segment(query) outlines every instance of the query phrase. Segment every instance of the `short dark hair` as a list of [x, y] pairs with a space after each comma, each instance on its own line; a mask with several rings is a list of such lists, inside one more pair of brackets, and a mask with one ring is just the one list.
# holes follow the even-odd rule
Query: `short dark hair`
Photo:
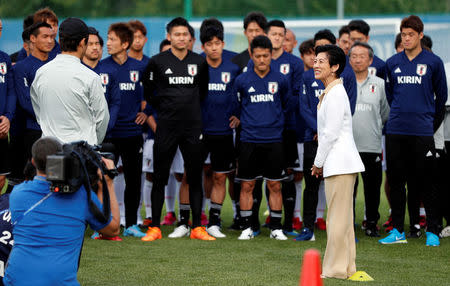
[[346, 25], [342, 26], [339, 30], [339, 38], [341, 38], [343, 34], [350, 34], [350, 30], [348, 26]]
[[169, 40], [165, 39], [163, 40], [162, 40], [159, 46], [159, 51], [161, 52], [164, 46], [171, 45], [171, 42]]
[[400, 28], [400, 32], [405, 28], [410, 28], [414, 30], [418, 33], [421, 34], [419, 33], [423, 32], [424, 26], [422, 21], [419, 16], [414, 15], [410, 15], [410, 16], [404, 18], [401, 22]]
[[421, 45], [424, 47], [426, 47], [430, 49], [431, 51], [433, 44], [431, 37], [427, 35], [424, 35], [422, 39], [421, 40]]
[[30, 42], [30, 33], [29, 29], [25, 29], [22, 33], [22, 39], [24, 43], [26, 43]]
[[314, 35], [314, 46], [318, 40], [326, 39], [327, 40], [332, 44], [336, 45], [336, 38], [332, 32], [328, 29], [324, 29], [319, 31]]
[[113, 32], [117, 35], [121, 42], [122, 43], [128, 43], [127, 49], [129, 49], [130, 48], [132, 43], [133, 43], [134, 33], [131, 27], [128, 23], [122, 22], [117, 22], [119, 23], [115, 23], [111, 24], [108, 30], [108, 33]]
[[267, 23], [265, 31], [267, 33], [270, 29], [272, 27], [277, 27], [284, 28], [285, 34], [286, 32], [286, 27], [283, 21], [276, 19], [274, 20], [272, 20]]
[[47, 23], [45, 22], [36, 22], [28, 28], [29, 32], [29, 36], [33, 35], [33, 36], [37, 37], [38, 36], [40, 32], [40, 28], [45, 27], [51, 29], [53, 28]]
[[401, 33], [398, 33], [396, 36], [394, 46], [395, 44], [395, 49], [397, 49], [402, 42], [401, 35]]
[[308, 39], [300, 44], [299, 49], [300, 54], [303, 55], [307, 54], [314, 53], [314, 40], [312, 39]]
[[358, 41], [354, 43], [350, 49], [348, 54], [350, 58], [353, 48], [358, 46], [363, 47], [367, 49], [369, 54], [369, 58], [373, 59], [374, 55], [374, 52], [371, 46], [368, 44], [364, 42], [362, 42]]
[[272, 53], [273, 46], [272, 48], [272, 44], [270, 40], [267, 36], [261, 35], [259, 35], [253, 39], [250, 45], [250, 49], [253, 54], [254, 49], [256, 48], [269, 49]]
[[203, 21], [200, 27], [200, 34], [201, 34], [203, 30], [210, 26], [214, 26], [221, 30], [223, 32], [224, 32], [224, 28], [222, 22], [216, 18], [212, 17], [204, 20]]
[[363, 20], [360, 19], [356, 20], [352, 20], [348, 25], [349, 30], [352, 31], [357, 31], [365, 35], [366, 36], [368, 36], [370, 31], [370, 26]]
[[181, 17], [177, 17], [173, 19], [166, 25], [166, 32], [170, 34], [172, 29], [177, 26], [183, 26], [189, 29], [189, 25], [190, 26], [188, 22], [185, 18]]
[[42, 8], [36, 11], [33, 17], [33, 19], [34, 23], [39, 22], [46, 22], [47, 20], [58, 23], [58, 19], [56, 15], [49, 7], [44, 7], [46, 8]]
[[99, 34], [98, 30], [93, 27], [89, 26], [91, 27], [88, 27], [88, 31], [89, 35], [94, 35], [98, 37], [101, 48], [102, 46], [103, 48], [104, 42], [102, 38]]
[[45, 173], [46, 167], [47, 156], [55, 154], [62, 151], [62, 144], [57, 138], [53, 137], [42, 137], [35, 142], [32, 146], [32, 151], [31, 149], [32, 156], [36, 169]]
[[267, 20], [263, 13], [261, 12], [257, 12], [253, 11], [253, 12], [248, 13], [244, 19], [244, 30], [246, 30], [249, 24], [253, 22], [255, 22], [259, 27], [265, 31], [267, 24]]
[[223, 31], [221, 30], [216, 26], [209, 26], [207, 27], [201, 31], [200, 38], [200, 40], [203, 46], [206, 42], [212, 41], [211, 40], [215, 37], [216, 37], [220, 40], [223, 41], [224, 37]]
[[194, 28], [190, 25], [188, 25], [188, 30], [190, 34], [192, 39], [195, 39], [195, 32]]
[[33, 15], [28, 15], [25, 19], [24, 17], [23, 24], [23, 30], [24, 30], [31, 26], [34, 22], [34, 15], [32, 14]]
[[322, 45], [324, 46], [319, 46], [315, 48], [315, 53], [316, 57], [319, 53], [325, 53], [327, 54], [330, 67], [335, 65], [339, 65], [339, 67], [337, 71], [336, 72], [336, 76], [339, 78], [345, 67], [346, 63], [346, 57], [344, 52], [342, 49], [335, 45]]
[[61, 51], [67, 52], [76, 51], [78, 46], [83, 39], [87, 45], [88, 37], [83, 38], [77, 37], [73, 38], [75, 37], [66, 36], [60, 33], [59, 40]]
[[137, 20], [130, 20], [128, 23], [134, 32], [138, 30], [145, 36], [147, 35], [147, 30], [145, 26], [141, 21]]

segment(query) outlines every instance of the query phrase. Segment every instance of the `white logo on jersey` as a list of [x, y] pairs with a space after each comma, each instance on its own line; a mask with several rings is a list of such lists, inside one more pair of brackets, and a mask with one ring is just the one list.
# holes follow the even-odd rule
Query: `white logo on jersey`
[[169, 77], [169, 84], [193, 84], [194, 82], [194, 78], [190, 77]]
[[395, 69], [394, 73], [401, 73], [401, 71], [399, 67], [396, 68], [398, 69]]
[[1, 62], [3, 63], [0, 63], [0, 73], [4, 75], [7, 73], [7, 66], [5, 62]]
[[165, 72], [165, 74], [173, 74], [173, 73], [169, 67]]
[[397, 83], [400, 84], [421, 84], [422, 78], [423, 77], [417, 76], [398, 76], [397, 79]]
[[230, 82], [230, 73], [228, 72], [222, 72], [221, 74], [221, 78], [222, 82], [226, 84]]
[[368, 70], [369, 74], [373, 76], [376, 75], [377, 69], [374, 67], [369, 67]]
[[216, 83], [209, 83], [208, 86], [208, 90], [213, 91], [226, 91], [227, 84], [226, 86], [226, 84]]
[[319, 89], [315, 90], [315, 97], [317, 97], [317, 98], [321, 96], [324, 90], [322, 89]]
[[274, 100], [274, 96], [271, 94], [260, 94], [256, 95], [252, 95], [250, 96], [250, 100], [252, 103], [265, 102], [273, 102]]
[[135, 90], [135, 83], [119, 83], [119, 86], [120, 90], [131, 91], [131, 90]]
[[255, 89], [251, 86], [248, 90], [249, 94], [251, 92], [255, 92]]
[[130, 80], [133, 82], [138, 82], [139, 80], [139, 72], [137, 71], [130, 71]]
[[27, 88], [28, 87], [28, 83], [26, 78], [24, 76], [23, 81], [24, 79], [24, 84]]
[[189, 75], [193, 76], [197, 75], [197, 64], [188, 64], [188, 71]]
[[369, 87], [369, 91], [373, 93], [377, 92], [376, 91], [376, 85], [374, 84], [370, 84]]
[[102, 84], [104, 85], [108, 85], [109, 81], [109, 75], [104, 73], [100, 73], [101, 81]]
[[376, 162], [380, 162], [381, 160], [381, 159], [378, 155], [375, 161]]
[[153, 81], [153, 72], [150, 72], [149, 75], [149, 80], [152, 81]]
[[426, 157], [429, 157], [433, 155], [431, 151], [428, 151], [427, 155], [426, 153]]
[[427, 65], [425, 64], [417, 64], [416, 73], [420, 76], [424, 76], [426, 74], [427, 70]]
[[275, 94], [278, 90], [278, 83], [276, 82], [269, 82], [268, 85], [268, 90], [271, 94]]
[[303, 94], [306, 95], [306, 87], [304, 83], [303, 86]]
[[318, 87], [318, 85], [316, 81], [314, 81], [311, 86], [312, 87]]
[[247, 72], [248, 69], [247, 66], [243, 68], [242, 72], [245, 72], [243, 73]]
[[290, 65], [288, 64], [281, 64], [280, 67], [280, 72], [285, 75], [289, 73], [290, 69]]

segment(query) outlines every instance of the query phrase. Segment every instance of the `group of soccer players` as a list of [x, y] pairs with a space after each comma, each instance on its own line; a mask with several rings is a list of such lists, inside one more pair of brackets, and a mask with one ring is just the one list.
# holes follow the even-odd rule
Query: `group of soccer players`
[[[123, 235], [139, 237], [144, 241], [162, 239], [160, 225], [178, 224], [169, 238], [189, 236], [193, 239], [212, 240], [226, 236], [222, 231], [221, 209], [228, 189], [233, 207], [234, 219], [230, 229], [242, 231], [238, 240], [249, 240], [260, 234], [259, 209], [265, 193], [269, 215], [265, 223], [270, 229], [270, 238], [285, 241], [290, 234], [297, 241], [314, 241], [314, 228], [327, 229], [324, 219], [325, 198], [322, 178], [310, 175], [320, 138], [317, 134], [317, 105], [325, 85], [314, 77], [314, 48], [323, 45], [338, 45], [348, 57], [342, 76], [353, 115], [353, 129], [355, 141], [366, 169], [362, 176], [365, 199], [365, 217], [362, 225], [367, 236], [380, 237], [378, 223], [383, 159], [387, 161], [386, 193], [392, 210], [390, 220], [384, 225], [390, 234], [379, 242], [385, 244], [407, 242], [403, 228], [407, 185], [410, 226], [409, 238], [421, 236], [420, 226], [427, 226], [427, 245], [439, 245], [439, 237], [450, 236], [450, 227], [443, 227], [443, 217], [448, 223], [449, 213], [444, 204], [449, 201], [448, 188], [444, 173], [450, 167], [445, 148], [450, 138], [444, 135], [445, 104], [448, 92], [443, 62], [431, 50], [431, 44], [424, 41], [422, 20], [414, 15], [403, 19], [396, 47], [399, 53], [384, 62], [375, 55], [368, 44], [370, 27], [364, 20], [354, 20], [340, 29], [338, 40], [329, 29], [321, 30], [299, 45], [300, 58], [291, 54], [297, 45], [295, 34], [280, 20], [268, 21], [262, 13], [252, 11], [244, 19], [244, 33], [248, 41], [248, 48], [238, 54], [225, 49], [224, 28], [220, 21], [214, 18], [204, 20], [200, 28], [201, 55], [191, 51], [196, 39], [194, 30], [184, 18], [178, 17], [167, 23], [167, 38], [161, 42], [160, 53], [150, 58], [142, 53], [147, 40], [147, 28], [139, 21], [113, 23], [108, 30], [106, 45], [109, 56], [102, 59], [104, 41], [95, 27], [90, 27], [84, 64], [100, 75], [110, 117], [105, 143], [112, 144], [121, 175], [115, 178], [115, 187], [120, 202], [124, 228]], [[28, 161], [31, 157], [31, 146], [42, 134], [30, 101], [30, 88], [37, 70], [55, 57], [60, 51], [57, 40], [58, 19], [53, 11], [46, 7], [24, 20], [23, 49], [12, 55], [0, 54], [0, 189], [5, 183], [6, 176], [10, 182], [32, 178], [33, 171]], [[120, 237], [107, 237], [94, 233], [94, 239], [122, 240]], [[386, 135], [386, 150], [382, 151], [382, 133]], [[140, 217], [140, 206], [145, 206], [145, 220]], [[175, 212], [175, 199], [179, 202], [178, 221]], [[164, 200], [167, 214], [161, 222]], [[300, 206], [303, 197], [303, 219], [300, 213]], [[209, 218], [204, 213], [208, 204]]]

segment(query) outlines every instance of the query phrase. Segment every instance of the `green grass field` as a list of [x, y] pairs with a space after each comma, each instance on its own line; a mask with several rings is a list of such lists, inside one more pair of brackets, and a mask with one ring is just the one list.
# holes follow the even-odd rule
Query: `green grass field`
[[[93, 231], [87, 230], [77, 279], [83, 285], [298, 285], [303, 253], [306, 249], [317, 248], [323, 256], [326, 245], [326, 232], [315, 230], [316, 242], [277, 241], [270, 239], [268, 229], [263, 228], [261, 235], [250, 241], [237, 241], [239, 233], [225, 230], [227, 238], [214, 241], [198, 241], [187, 238], [175, 239], [166, 238], [174, 227], [162, 227], [163, 239], [153, 242], [142, 242], [137, 238], [123, 238], [123, 242], [103, 241], [95, 241], [89, 238]], [[357, 269], [365, 271], [376, 280], [372, 282], [355, 282], [332, 279], [324, 279], [324, 285], [352, 285], [360, 283], [367, 283], [371, 285], [450, 285], [450, 238], [442, 239], [440, 247], [425, 247], [425, 237], [417, 239], [409, 239], [407, 244], [399, 245], [379, 245], [377, 239], [366, 237], [358, 225], [356, 235], [359, 240], [357, 244]], [[229, 197], [224, 204], [222, 219], [226, 228], [232, 222], [232, 213]], [[361, 183], [357, 201], [357, 223], [360, 224], [363, 216], [364, 200]], [[388, 206], [383, 193], [380, 211], [382, 224], [388, 216]], [[264, 221], [265, 201], [261, 209], [261, 220]]]

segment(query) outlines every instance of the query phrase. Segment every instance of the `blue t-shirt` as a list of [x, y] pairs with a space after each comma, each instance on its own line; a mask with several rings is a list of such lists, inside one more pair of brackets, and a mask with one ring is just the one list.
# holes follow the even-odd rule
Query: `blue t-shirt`
[[292, 111], [296, 107], [294, 103], [290, 101], [292, 97], [289, 84], [285, 76], [271, 68], [268, 74], [261, 78], [251, 69], [237, 77], [233, 90], [236, 97], [240, 99], [241, 111], [240, 109], [241, 133], [240, 141], [244, 142], [259, 143], [269, 143], [282, 142], [282, 133], [284, 128], [285, 114]]
[[11, 63], [10, 58], [5, 52], [0, 51], [0, 115], [5, 116], [11, 121], [13, 119], [16, 105], [16, 94], [14, 88], [14, 81], [12, 67]]
[[[107, 226], [111, 219], [106, 223], [99, 222], [89, 210], [87, 193], [83, 187], [75, 193], [67, 194], [54, 193], [26, 215], [22, 215], [50, 192], [50, 183], [45, 178], [36, 176], [33, 181], [25, 182], [15, 187], [10, 196], [11, 219], [13, 223], [17, 222], [13, 229], [14, 247], [11, 253], [6, 270], [4, 280], [5, 285], [79, 285], [77, 278], [78, 264], [87, 223], [93, 229], [97, 231]], [[101, 204], [95, 194], [91, 192], [91, 200], [101, 209]]]
[[[448, 92], [444, 67], [442, 60], [434, 54], [424, 50], [411, 61], [409, 60], [404, 51], [393, 56], [386, 61], [386, 71], [387, 75], [385, 87], [387, 100], [390, 106], [390, 113], [386, 128], [386, 134], [397, 134], [421, 136], [433, 136], [435, 129], [432, 127], [438, 127], [442, 121], [445, 110], [445, 103], [447, 99]], [[439, 122], [434, 122], [437, 117]]]
[[0, 231], [1, 235], [0, 242], [0, 285], [3, 285], [3, 281], [4, 271], [6, 265], [13, 245], [14, 245], [14, 240], [12, 236], [12, 229], [11, 214], [9, 208], [9, 198], [10, 194], [7, 193], [0, 196]]

